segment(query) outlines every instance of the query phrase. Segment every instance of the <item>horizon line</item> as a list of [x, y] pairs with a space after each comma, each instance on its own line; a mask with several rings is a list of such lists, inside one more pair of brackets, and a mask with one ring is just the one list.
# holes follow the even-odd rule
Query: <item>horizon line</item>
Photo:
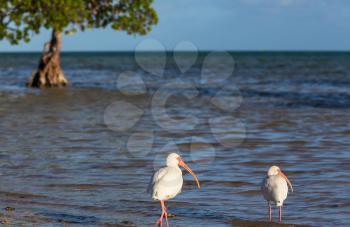
[[[244, 50], [217, 50], [211, 49], [213, 50], [199, 50], [195, 51], [189, 50], [179, 50], [181, 51], [168, 50], [162, 51], [164, 50], [144, 50], [140, 51], [130, 50], [65, 50], [60, 52], [63, 53], [119, 53], [128, 53], [132, 52], [147, 53], [152, 53], [167, 52], [165, 53], [178, 52], [191, 53], [196, 52], [200, 53], [209, 52], [248, 52], [246, 53], [253, 52], [261, 52], [259, 53], [268, 52], [288, 52], [292, 53], [303, 52], [307, 53], [308, 52], [334, 52], [332, 53], [339, 52], [350, 52], [350, 48], [349, 50], [295, 50]], [[0, 54], [15, 53], [42, 53], [42, 51], [22, 50], [24, 51], [1, 51], [0, 49]]]

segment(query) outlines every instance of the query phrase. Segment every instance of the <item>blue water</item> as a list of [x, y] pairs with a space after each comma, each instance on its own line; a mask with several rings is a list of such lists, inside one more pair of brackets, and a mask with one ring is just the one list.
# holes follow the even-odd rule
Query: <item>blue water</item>
[[[176, 216], [170, 219], [171, 226], [266, 226], [266, 204], [259, 191], [260, 183], [270, 165], [278, 165], [289, 177], [295, 189], [287, 198], [284, 209], [284, 223], [317, 226], [350, 226], [350, 153], [350, 116], [350, 52], [231, 52], [232, 59], [216, 57], [208, 58], [209, 52], [201, 52], [193, 65], [183, 72], [179, 68], [171, 53], [167, 53], [165, 69], [160, 63], [161, 53], [145, 53], [149, 66], [142, 68], [131, 52], [120, 53], [63, 53], [62, 58], [62, 68], [70, 83], [70, 87], [63, 89], [29, 89], [24, 85], [37, 63], [39, 54], [31, 53], [0, 54], [0, 127], [2, 134], [0, 138], [0, 203], [3, 208], [8, 206], [16, 209], [11, 212], [1, 211], [14, 225], [59, 226], [64, 223], [74, 226], [106, 226], [110, 225], [147, 226], [154, 224], [160, 213], [159, 204], [151, 200], [146, 191], [153, 170], [162, 165], [166, 154], [173, 151], [179, 152], [197, 174], [202, 186], [201, 190], [197, 190], [190, 176], [186, 173], [183, 191], [173, 200], [167, 202], [168, 211]], [[187, 63], [191, 61], [193, 54], [183, 52], [179, 59]], [[124, 72], [131, 72], [131, 77], [120, 77]]]

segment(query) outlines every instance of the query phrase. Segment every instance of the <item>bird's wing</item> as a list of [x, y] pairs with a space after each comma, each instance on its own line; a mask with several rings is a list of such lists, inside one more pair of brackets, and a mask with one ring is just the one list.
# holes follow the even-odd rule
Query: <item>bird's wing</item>
[[272, 192], [271, 193], [272, 188], [270, 184], [269, 183], [268, 179], [270, 178], [266, 177], [262, 180], [261, 185], [261, 191], [264, 198], [268, 201], [272, 200], [270, 195]]
[[152, 178], [150, 180], [148, 187], [147, 192], [152, 193], [153, 187], [167, 172], [167, 168], [166, 167], [162, 167], [164, 168], [161, 168], [153, 174]]

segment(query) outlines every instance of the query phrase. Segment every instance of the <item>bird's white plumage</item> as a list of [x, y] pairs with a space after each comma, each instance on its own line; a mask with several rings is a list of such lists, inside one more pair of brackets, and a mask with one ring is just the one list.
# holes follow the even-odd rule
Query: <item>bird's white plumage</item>
[[174, 153], [168, 156], [166, 163], [167, 166], [162, 168], [155, 172], [153, 176], [149, 185], [148, 190], [151, 194], [152, 198], [155, 200], [167, 200], [173, 198], [180, 193], [182, 188], [183, 182], [182, 172], [178, 165], [178, 160], [176, 159], [180, 156]]
[[270, 202], [273, 202], [279, 207], [283, 206], [283, 201], [287, 198], [288, 192], [288, 184], [290, 184], [291, 189], [293, 192], [292, 186], [288, 179], [282, 172], [278, 166], [271, 166], [268, 171], [267, 174], [262, 183], [261, 188], [262, 193], [265, 199]]
[[176, 167], [171, 167], [167, 166], [160, 169], [154, 174], [151, 187], [151, 194], [153, 199], [156, 200], [167, 200], [173, 198], [178, 194], [180, 193], [182, 188], [183, 182], [182, 172], [180, 168]]
[[293, 187], [287, 176], [284, 174], [278, 166], [271, 166], [267, 172], [267, 176], [263, 179], [261, 186], [261, 190], [264, 197], [268, 202], [269, 210], [269, 220], [272, 221], [272, 215], [271, 202], [275, 203], [278, 208], [279, 212], [279, 222], [282, 222], [282, 208], [284, 201], [287, 197], [288, 193], [288, 185], [293, 193]]
[[265, 199], [265, 200], [273, 202], [278, 206], [283, 206], [283, 201], [287, 198], [288, 192], [288, 186], [286, 181], [283, 177], [275, 175], [271, 176], [266, 176], [262, 183], [261, 187], [262, 193]]

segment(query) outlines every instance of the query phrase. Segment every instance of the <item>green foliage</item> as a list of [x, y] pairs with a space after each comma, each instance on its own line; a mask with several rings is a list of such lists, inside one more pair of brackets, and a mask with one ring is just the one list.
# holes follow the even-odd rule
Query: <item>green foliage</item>
[[152, 0], [58, 0], [0, 0], [0, 40], [6, 39], [12, 44], [18, 44], [19, 41], [29, 42], [33, 34], [38, 34], [42, 28], [51, 29], [68, 34], [73, 34], [79, 30], [83, 31], [86, 29], [111, 27], [116, 30], [123, 30], [130, 34], [145, 34], [150, 31], [152, 25], [156, 24], [158, 20], [156, 13], [151, 6]]

